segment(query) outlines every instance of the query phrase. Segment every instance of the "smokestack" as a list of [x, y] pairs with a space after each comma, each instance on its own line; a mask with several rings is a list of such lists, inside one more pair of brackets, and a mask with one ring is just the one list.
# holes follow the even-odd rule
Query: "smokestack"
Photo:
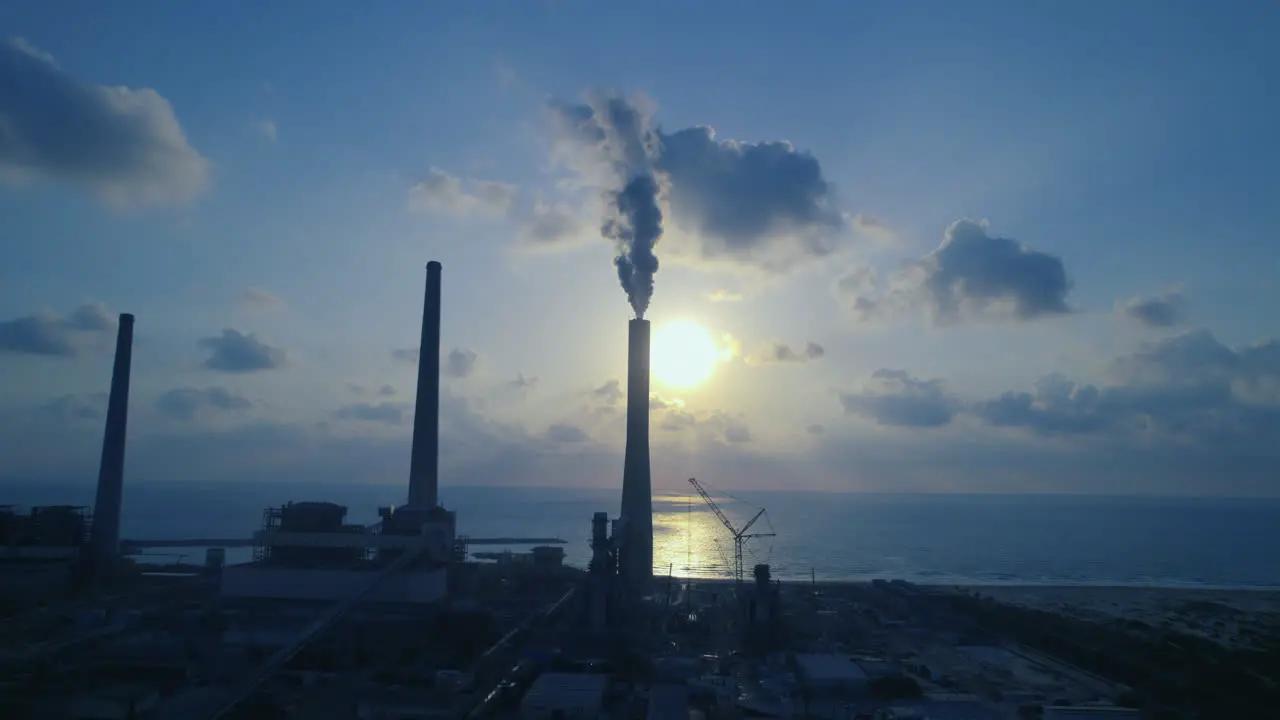
[[436, 261], [427, 263], [427, 275], [420, 343], [408, 504], [411, 508], [429, 509], [438, 505], [438, 435], [440, 356], [441, 290], [442, 264]]
[[96, 580], [110, 580], [118, 560], [120, 520], [122, 502], [124, 466], [134, 318], [133, 314], [120, 314], [117, 341], [93, 516], [90, 537], [90, 550], [93, 556], [92, 567]]
[[652, 579], [653, 553], [651, 479], [649, 442], [650, 362], [650, 322], [643, 319], [632, 319], [629, 325], [627, 412], [627, 427], [621, 515], [626, 521], [627, 528], [624, 551], [624, 572], [634, 588]]

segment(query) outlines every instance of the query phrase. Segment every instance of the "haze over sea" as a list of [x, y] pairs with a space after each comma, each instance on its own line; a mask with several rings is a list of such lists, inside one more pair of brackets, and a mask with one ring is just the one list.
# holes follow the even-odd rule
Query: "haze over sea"
[[[1073, 584], [1172, 587], [1280, 588], [1280, 572], [1273, 560], [1280, 555], [1280, 500], [1213, 498], [1011, 494], [848, 494], [774, 491], [733, 494], [741, 500], [720, 496], [716, 500], [739, 528], [762, 505], [769, 512], [751, 530], [778, 534], [750, 541], [745, 563], [770, 562], [776, 577], [825, 581], [894, 578], [932, 584]], [[261, 524], [263, 508], [291, 501], [326, 500], [349, 506], [348, 522], [375, 523], [377, 506], [402, 503], [405, 489], [395, 485], [314, 485], [283, 482], [244, 484], [161, 483], [128, 485], [123, 510], [123, 537], [137, 539], [250, 536]], [[475, 537], [558, 537], [566, 540], [566, 562], [585, 567], [592, 512], [605, 511], [616, 516], [620, 493], [614, 489], [442, 487], [442, 503], [457, 512], [459, 533]], [[655, 562], [661, 575], [669, 568], [675, 576], [727, 576], [733, 548], [727, 532], [689, 488], [655, 494]], [[8, 485], [4, 501], [24, 504], [93, 504], [93, 486]], [[247, 560], [250, 550], [228, 550], [229, 562]], [[198, 563], [200, 550], [177, 550]], [[472, 547], [472, 552], [502, 548]]]

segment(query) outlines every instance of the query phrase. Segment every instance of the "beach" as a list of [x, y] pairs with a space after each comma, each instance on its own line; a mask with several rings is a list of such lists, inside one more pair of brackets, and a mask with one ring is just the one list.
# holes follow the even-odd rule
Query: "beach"
[[1115, 586], [971, 586], [963, 588], [1005, 603], [1035, 608], [1100, 622], [1128, 622], [1135, 628], [1170, 629], [1200, 636], [1230, 647], [1255, 647], [1267, 638], [1280, 634], [1280, 591], [1224, 588], [1174, 588]]

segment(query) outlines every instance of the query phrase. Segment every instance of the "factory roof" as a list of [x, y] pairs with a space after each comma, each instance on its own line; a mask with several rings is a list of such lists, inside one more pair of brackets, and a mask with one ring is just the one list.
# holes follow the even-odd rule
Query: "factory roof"
[[649, 694], [647, 716], [650, 720], [676, 720], [689, 717], [689, 694], [687, 686], [671, 684], [658, 684], [651, 687]]
[[845, 655], [833, 653], [829, 654], [796, 654], [796, 661], [804, 678], [810, 682], [832, 682], [865, 681], [868, 676], [864, 670]]
[[567, 673], [543, 673], [533, 684], [525, 695], [521, 704], [523, 708], [552, 710], [557, 709], [582, 708], [598, 712], [603, 702], [603, 697], [608, 679], [606, 675]]

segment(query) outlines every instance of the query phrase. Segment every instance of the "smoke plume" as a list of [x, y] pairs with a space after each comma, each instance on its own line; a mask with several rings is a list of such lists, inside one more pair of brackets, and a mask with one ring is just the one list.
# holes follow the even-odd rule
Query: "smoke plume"
[[553, 104], [553, 108], [567, 132], [575, 141], [594, 148], [618, 188], [604, 191], [605, 216], [601, 228], [602, 236], [615, 242], [617, 249], [615, 264], [620, 282], [637, 317], [642, 318], [649, 305], [654, 289], [654, 277], [659, 265], [654, 250], [662, 235], [662, 214], [658, 200], [661, 185], [653, 169], [653, 162], [660, 152], [660, 137], [649, 125], [648, 115], [627, 99], [612, 94], [597, 93], [589, 96], [585, 105]]
[[613, 205], [618, 215], [606, 220], [602, 228], [602, 234], [616, 241], [619, 253], [615, 259], [619, 279], [638, 318], [643, 318], [654, 290], [654, 275], [660, 266], [653, 250], [662, 233], [662, 214], [657, 202], [658, 185], [651, 175], [640, 175], [630, 180], [622, 190], [613, 194]]

